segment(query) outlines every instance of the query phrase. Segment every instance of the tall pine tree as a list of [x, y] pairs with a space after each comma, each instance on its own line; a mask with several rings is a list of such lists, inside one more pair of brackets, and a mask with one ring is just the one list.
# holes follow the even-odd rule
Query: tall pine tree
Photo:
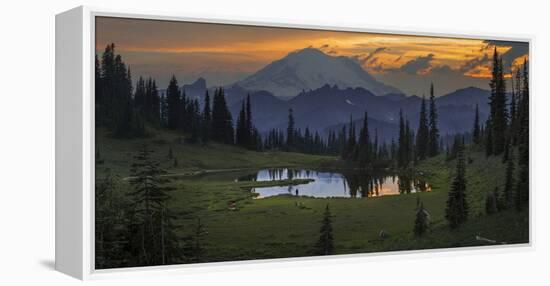
[[316, 254], [321, 255], [328, 255], [333, 254], [333, 248], [334, 250], [333, 242], [334, 238], [332, 232], [333, 232], [332, 225], [332, 216], [328, 205], [327, 203], [323, 216], [322, 224], [318, 241], [315, 247], [316, 251], [315, 250]]
[[498, 52], [495, 46], [493, 58], [492, 78], [490, 82], [491, 94], [489, 101], [490, 109], [490, 127], [491, 142], [486, 142], [492, 145], [492, 150], [491, 154], [495, 155], [499, 155], [504, 152], [507, 139], [506, 134], [508, 123], [508, 118], [507, 105], [506, 90], [502, 60], [498, 53]]
[[457, 162], [455, 178], [453, 180], [450, 191], [449, 191], [445, 216], [451, 228], [457, 228], [468, 219], [468, 210], [469, 210], [466, 198], [466, 188], [464, 148], [463, 143], [458, 146]]
[[436, 104], [435, 99], [433, 82], [430, 87], [430, 100], [429, 123], [429, 139], [428, 148], [429, 156], [431, 157], [435, 156], [439, 154], [439, 132], [437, 124], [438, 116]]
[[294, 146], [295, 142], [294, 138], [295, 134], [295, 124], [292, 107], [289, 111], [288, 117], [287, 130], [286, 142], [287, 148], [290, 148]]
[[238, 116], [236, 126], [236, 144], [242, 146], [247, 146], [248, 142], [247, 125], [246, 127], [247, 122], [246, 115], [245, 107], [245, 103], [243, 100], [242, 104], [241, 109]]
[[475, 145], [476, 144], [480, 144], [481, 142], [480, 120], [479, 115], [479, 109], [478, 104], [476, 104], [474, 121], [474, 125], [472, 131], [472, 139]]
[[529, 124], [529, 85], [528, 62], [525, 60], [522, 67], [521, 94], [518, 100], [518, 153], [518, 175], [515, 195], [516, 199], [516, 209], [521, 210], [529, 203]]
[[426, 111], [426, 101], [424, 97], [422, 97], [419, 120], [419, 124], [416, 136], [416, 153], [418, 160], [423, 160], [427, 157], [428, 153], [428, 145], [430, 141], [430, 135], [427, 116]]
[[207, 89], [205, 96], [203, 109], [202, 114], [202, 121], [203, 125], [202, 130], [202, 139], [203, 143], [205, 143], [209, 141], [211, 136], [211, 129], [212, 119], [211, 108], [210, 97]]
[[371, 147], [368, 123], [368, 116], [367, 112], [365, 112], [363, 121], [363, 125], [360, 131], [358, 142], [359, 150], [358, 158], [360, 163], [361, 168], [362, 167], [366, 167], [367, 164], [371, 163]]
[[223, 87], [216, 90], [214, 97], [212, 112], [212, 139], [218, 142], [228, 144], [234, 144], [234, 136], [233, 123], [231, 114], [228, 109], [225, 97]]
[[405, 123], [403, 116], [402, 110], [400, 110], [399, 115], [400, 119], [399, 120], [399, 128], [398, 145], [397, 158], [398, 156], [397, 163], [398, 167], [402, 168], [407, 166], [408, 162], [408, 136]]
[[181, 111], [181, 96], [180, 91], [177, 80], [174, 75], [173, 75], [169, 83], [169, 85], [166, 91], [166, 100], [167, 126], [169, 129], [176, 130], [179, 126]]
[[251, 149], [253, 149], [256, 144], [255, 139], [253, 135], [254, 131], [254, 127], [252, 121], [252, 106], [250, 96], [248, 93], [246, 100], [245, 109], [246, 107], [246, 118], [244, 128], [245, 126], [245, 146]]
[[163, 176], [166, 172], [160, 167], [160, 163], [152, 159], [152, 151], [145, 146], [143, 146], [134, 159], [131, 169], [131, 176], [130, 183], [132, 190], [130, 193], [132, 203], [132, 210], [130, 213], [130, 236], [129, 247], [135, 256], [134, 258], [137, 265], [149, 265], [170, 264], [178, 261], [181, 257], [179, 242], [178, 238], [175, 232], [174, 216], [166, 204], [170, 200], [169, 191], [173, 190], [168, 185], [168, 180]]

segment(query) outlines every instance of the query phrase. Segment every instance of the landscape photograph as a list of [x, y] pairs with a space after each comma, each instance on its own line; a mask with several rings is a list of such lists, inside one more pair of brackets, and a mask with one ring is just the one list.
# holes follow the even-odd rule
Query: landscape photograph
[[95, 105], [94, 269], [186, 264], [454, 248], [530, 244], [530, 147], [529, 43], [505, 40], [341, 31], [96, 16], [95, 21], [95, 76], [93, 85]]

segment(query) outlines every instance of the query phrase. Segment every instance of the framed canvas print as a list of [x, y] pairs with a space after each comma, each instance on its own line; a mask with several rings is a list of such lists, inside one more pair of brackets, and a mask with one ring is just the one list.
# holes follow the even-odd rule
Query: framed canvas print
[[189, 18], [174, 16], [130, 14], [79, 7], [56, 16], [56, 269], [82, 279], [129, 268], [259, 260], [309, 258], [410, 251], [530, 246], [530, 38], [437, 34], [418, 31], [393, 31]]

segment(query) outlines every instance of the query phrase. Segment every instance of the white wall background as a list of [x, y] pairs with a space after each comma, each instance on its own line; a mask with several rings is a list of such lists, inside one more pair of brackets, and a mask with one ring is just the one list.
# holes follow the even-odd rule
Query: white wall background
[[342, 0], [329, 2], [288, 0], [254, 1], [231, 0], [227, 1], [202, 0], [198, 1], [138, 0], [111, 1], [107, 0], [82, 0], [30, 1], [4, 1], [0, 13], [0, 133], [0, 285], [67, 285], [80, 284], [76, 280], [53, 271], [54, 255], [54, 14], [83, 4], [111, 8], [129, 8], [160, 13], [169, 11], [191, 16], [209, 15], [218, 17], [328, 25], [404, 29], [416, 28], [422, 30], [479, 34], [534, 35], [535, 39], [532, 64], [535, 145], [534, 149], [535, 231], [535, 246], [533, 250], [491, 251], [470, 253], [459, 252], [398, 256], [386, 256], [355, 259], [337, 259], [303, 262], [238, 265], [195, 270], [190, 274], [151, 275], [144, 273], [115, 280], [92, 282], [97, 285], [198, 285], [347, 285], [386, 285], [407, 284], [440, 285], [505, 285], [543, 285], [549, 282], [550, 240], [548, 222], [550, 211], [550, 191], [543, 183], [549, 174], [543, 160], [548, 160], [549, 88], [545, 90], [550, 74], [544, 67], [550, 65], [549, 7], [546, 1], [512, 1], [502, 0], [498, 2], [462, 0], [448, 1], [395, 0], [391, 1], [363, 1]]

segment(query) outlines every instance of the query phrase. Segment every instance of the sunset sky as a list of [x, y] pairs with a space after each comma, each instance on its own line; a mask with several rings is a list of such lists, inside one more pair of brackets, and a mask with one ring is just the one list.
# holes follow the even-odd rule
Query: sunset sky
[[409, 95], [427, 93], [429, 83], [433, 81], [436, 85], [436, 91], [439, 95], [469, 86], [476, 86], [487, 89], [490, 75], [490, 60], [495, 46], [503, 55], [504, 65], [508, 67], [523, 61], [528, 55], [528, 43], [470, 39], [443, 38], [348, 32], [211, 24], [98, 17], [96, 21], [96, 49], [99, 56], [108, 43], [115, 43], [117, 51], [131, 68], [134, 81], [138, 76], [155, 77], [161, 89], [166, 86], [171, 75], [175, 74], [180, 83], [189, 83], [203, 76], [209, 86], [230, 84], [246, 77], [273, 61], [282, 58], [290, 52], [308, 47], [318, 48], [329, 55], [350, 57], [358, 61], [363, 68], [380, 81], [394, 86]]

